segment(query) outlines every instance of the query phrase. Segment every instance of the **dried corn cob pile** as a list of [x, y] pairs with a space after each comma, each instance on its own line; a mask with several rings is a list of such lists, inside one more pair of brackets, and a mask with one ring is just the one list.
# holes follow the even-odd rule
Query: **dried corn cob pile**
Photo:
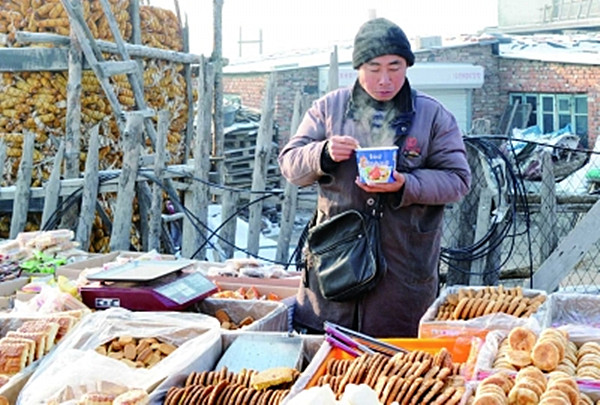
[[[68, 72], [4, 72], [0, 79], [0, 138], [7, 144], [7, 158], [4, 164], [4, 177], [0, 181], [0, 185], [6, 186], [15, 184], [23, 143], [24, 131], [33, 131], [36, 135], [32, 186], [40, 186], [49, 177], [58, 145], [65, 133], [65, 122]], [[143, 61], [145, 99], [148, 106], [156, 110], [167, 109], [172, 113], [168, 136], [169, 163], [181, 163], [184, 151], [183, 136], [188, 118], [185, 80], [183, 74], [183, 65], [166, 61], [148, 59]], [[100, 123], [100, 169], [112, 169], [121, 167], [122, 158], [118, 145], [119, 131], [110, 106], [98, 81], [92, 71], [84, 71], [82, 76], [81, 113], [82, 118], [80, 167], [83, 172], [88, 142], [87, 135], [89, 129]], [[0, 2], [0, 34], [6, 34], [8, 46], [24, 46], [15, 42], [15, 31], [45, 32], [69, 35], [69, 20], [60, 0], [11, 0]], [[179, 51], [183, 50], [183, 39], [177, 18], [173, 12], [149, 6], [140, 6], [142, 43], [148, 46]], [[85, 20], [95, 38], [112, 41], [112, 36], [99, 0], [82, 0]], [[132, 28], [128, 11], [130, 0], [109, 0], [123, 39], [127, 42], [131, 36]], [[135, 102], [133, 93], [125, 75], [110, 78], [125, 112], [134, 109]], [[0, 218], [0, 236], [4, 236], [6, 222]], [[97, 234], [106, 242], [106, 230]], [[105, 59], [113, 58], [105, 53]], [[92, 241], [92, 246], [99, 245]]]

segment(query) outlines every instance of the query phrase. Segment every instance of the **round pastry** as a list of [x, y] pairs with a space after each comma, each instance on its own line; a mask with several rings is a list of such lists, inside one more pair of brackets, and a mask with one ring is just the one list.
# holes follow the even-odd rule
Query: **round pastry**
[[511, 330], [508, 336], [508, 340], [509, 344], [512, 349], [517, 350], [531, 351], [536, 343], [537, 337], [535, 333], [531, 330], [525, 327], [521, 326], [517, 326]]
[[519, 388], [515, 385], [509, 394], [508, 399], [509, 404], [522, 405], [537, 405], [539, 401], [539, 398], [535, 392], [529, 389], [525, 388]]
[[549, 341], [543, 342], [538, 342], [534, 347], [531, 354], [532, 360], [534, 365], [543, 371], [551, 371], [555, 369], [559, 364], [560, 360], [559, 352], [555, 344], [554, 344]]
[[535, 380], [541, 384], [545, 390], [547, 383], [547, 379], [543, 372], [538, 368], [534, 366], [528, 366], [518, 371], [516, 379], [521, 379], [527, 377]]
[[517, 367], [522, 368], [528, 366], [532, 364], [532, 359], [529, 351], [519, 350], [509, 350], [506, 354], [507, 360], [512, 364]]
[[530, 377], [524, 377], [516, 381], [514, 388], [526, 388], [536, 393], [539, 398], [544, 392], [546, 388], [541, 383], [534, 379]]
[[551, 399], [555, 400], [554, 403], [557, 400], [561, 400], [567, 403], [567, 404], [571, 404], [569, 397], [566, 393], [559, 390], [548, 390], [544, 392], [540, 398], [540, 401], [547, 401]]
[[559, 385], [555, 385], [549, 386], [547, 392], [559, 391], [567, 395], [568, 398], [571, 404], [578, 404], [579, 402], [579, 391], [566, 384], [557, 384]]
[[497, 393], [493, 392], [488, 392], [481, 395], [477, 395], [474, 400], [472, 405], [506, 405], [506, 397], [501, 396]]
[[510, 391], [514, 385], [514, 381], [507, 373], [503, 372], [499, 372], [485, 378], [481, 383], [483, 385], [494, 384], [500, 387], [503, 391], [506, 396]]

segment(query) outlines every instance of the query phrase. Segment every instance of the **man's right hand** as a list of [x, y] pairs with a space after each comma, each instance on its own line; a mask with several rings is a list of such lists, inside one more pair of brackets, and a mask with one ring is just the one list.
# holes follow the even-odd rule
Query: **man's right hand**
[[328, 139], [327, 150], [328, 154], [334, 162], [340, 162], [349, 159], [352, 155], [355, 149], [356, 149], [360, 146], [358, 142], [355, 138], [349, 136], [341, 135], [333, 135]]

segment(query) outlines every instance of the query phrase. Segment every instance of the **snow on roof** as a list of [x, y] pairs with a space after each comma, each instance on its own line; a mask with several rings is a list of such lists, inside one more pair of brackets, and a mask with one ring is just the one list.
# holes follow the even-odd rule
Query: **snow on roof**
[[[464, 35], [443, 39], [442, 45], [433, 48], [438, 49], [469, 46], [477, 44], [499, 43], [499, 56], [503, 58], [533, 60], [564, 63], [583, 64], [597, 64], [600, 59], [600, 33], [574, 34], [544, 34], [524, 35], [484, 34], [475, 35]], [[270, 72], [329, 65], [333, 47], [328, 48], [296, 50], [263, 56], [233, 60], [224, 68], [224, 74], [236, 74], [256, 72]], [[337, 46], [338, 60], [340, 64], [350, 63], [352, 58], [352, 43], [348, 42]], [[426, 49], [414, 49], [415, 54], [426, 51]]]
[[[232, 59], [224, 69], [225, 74], [279, 71], [320, 66], [325, 66], [330, 64], [330, 56], [333, 51], [333, 47], [324, 49], [317, 49], [313, 48], [309, 49], [295, 50], [273, 54], [271, 55], [240, 59]], [[344, 45], [338, 45], [338, 62], [343, 63], [351, 61], [352, 44], [346, 44]]]
[[509, 58], [535, 60], [554, 62], [580, 64], [590, 64], [597, 65], [600, 60], [600, 33], [590, 33], [588, 34], [573, 34], [569, 35], [547, 34], [541, 34], [524, 36], [510, 36], [510, 42], [500, 43], [500, 57]]

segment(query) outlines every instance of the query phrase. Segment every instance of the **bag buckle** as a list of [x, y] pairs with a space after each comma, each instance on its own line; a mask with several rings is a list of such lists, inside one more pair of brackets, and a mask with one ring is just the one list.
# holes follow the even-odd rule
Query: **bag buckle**
[[366, 201], [367, 206], [370, 208], [371, 212], [371, 216], [375, 218], [382, 218], [383, 216], [383, 210], [381, 210], [375, 198], [371, 197], [369, 197]]

